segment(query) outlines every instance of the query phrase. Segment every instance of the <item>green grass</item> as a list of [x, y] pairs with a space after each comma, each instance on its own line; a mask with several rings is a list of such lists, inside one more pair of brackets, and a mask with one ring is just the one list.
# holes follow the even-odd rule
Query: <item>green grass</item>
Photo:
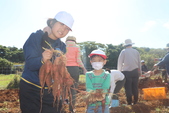
[[[12, 74], [8, 75], [0, 74], [0, 90], [4, 89], [8, 88], [7, 87], [11, 82], [12, 81], [17, 77], [19, 80], [20, 76], [21, 75]], [[79, 78], [79, 82], [81, 83], [85, 83], [85, 75], [80, 75]]]
[[20, 75], [12, 74], [8, 75], [0, 74], [0, 89], [6, 89], [6, 88], [10, 82], [14, 80], [15, 77], [18, 77], [19, 79]]

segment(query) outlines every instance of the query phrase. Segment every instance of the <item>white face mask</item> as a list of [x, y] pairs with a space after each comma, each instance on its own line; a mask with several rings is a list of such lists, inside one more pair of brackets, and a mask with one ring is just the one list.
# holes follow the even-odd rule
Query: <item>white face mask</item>
[[92, 67], [96, 70], [99, 70], [103, 68], [103, 62], [93, 62], [91, 63]]

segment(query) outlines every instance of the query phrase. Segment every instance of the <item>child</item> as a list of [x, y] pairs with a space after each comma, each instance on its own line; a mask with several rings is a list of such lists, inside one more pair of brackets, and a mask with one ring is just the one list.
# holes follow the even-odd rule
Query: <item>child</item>
[[110, 94], [114, 94], [109, 96], [112, 98], [110, 99], [112, 99], [111, 102], [111, 106], [109, 107], [118, 107], [119, 106], [119, 102], [118, 95], [117, 95], [121, 89], [124, 85], [125, 81], [125, 78], [123, 73], [117, 70], [111, 70], [109, 71], [111, 76], [111, 81]]
[[[73, 17], [68, 13], [64, 11], [60, 11], [62, 12], [57, 13], [55, 17], [47, 20], [47, 24], [51, 29], [50, 33], [49, 35], [46, 31], [45, 34], [42, 30], [38, 30], [37, 32], [31, 34], [30, 36], [25, 43], [23, 47], [25, 60], [25, 65], [20, 82], [20, 90], [19, 95], [21, 112], [24, 113], [39, 113], [41, 109], [41, 113], [60, 113], [61, 109], [60, 111], [61, 106], [60, 105], [58, 109], [57, 106], [53, 106], [54, 96], [53, 98], [52, 92], [48, 93], [47, 87], [43, 88], [45, 89], [43, 93], [43, 100], [40, 100], [41, 95], [40, 94], [41, 87], [39, 81], [39, 70], [40, 68], [46, 61], [51, 59], [54, 53], [50, 50], [50, 46], [47, 44], [50, 44], [53, 49], [62, 51], [64, 54], [66, 51], [66, 45], [59, 39], [64, 37], [72, 30], [72, 26], [74, 22], [74, 21]], [[47, 49], [42, 49], [45, 48]]]
[[[103, 69], [102, 69], [103, 67], [106, 63], [106, 59], [107, 57], [103, 51], [99, 50], [95, 50], [90, 53], [92, 54], [89, 54], [90, 60], [90, 62], [92, 66], [95, 69], [91, 71], [86, 73], [86, 90], [87, 92], [92, 91], [99, 89], [103, 89], [104, 93], [109, 93], [108, 92], [108, 91], [110, 87], [110, 74]], [[98, 105], [97, 112], [98, 113], [102, 113], [102, 104], [101, 102], [97, 102], [96, 104], [89, 104], [89, 105], [87, 109], [87, 113], [95, 113], [94, 109], [96, 108], [96, 105]], [[106, 94], [105, 101], [105, 106], [104, 113], [109, 113], [109, 105], [110, 101], [107, 94]]]

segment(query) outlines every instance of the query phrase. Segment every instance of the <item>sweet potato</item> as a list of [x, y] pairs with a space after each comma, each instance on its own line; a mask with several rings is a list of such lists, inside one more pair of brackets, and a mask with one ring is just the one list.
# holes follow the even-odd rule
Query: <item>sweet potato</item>
[[44, 84], [45, 78], [45, 65], [43, 64], [40, 69], [39, 72], [39, 78], [41, 87], [44, 87], [45, 82]]
[[45, 70], [46, 68], [45, 72], [46, 76], [45, 74], [45, 82], [48, 87], [48, 91], [50, 91], [52, 83], [52, 62], [50, 60], [47, 60], [46, 64], [45, 62]]
[[45, 65], [46, 74], [49, 74], [51, 72], [52, 68], [52, 62], [49, 60], [48, 59], [44, 65]]
[[41, 101], [40, 99], [41, 103], [40, 113], [42, 109], [42, 102], [43, 92], [45, 84], [46, 83], [49, 89], [48, 91], [50, 91], [51, 81], [52, 80], [51, 77], [51, 72], [52, 62], [49, 60], [47, 60], [41, 67], [39, 71], [39, 79], [41, 87], [40, 93]]
[[102, 105], [102, 113], [104, 113], [105, 107], [105, 99], [101, 101]]
[[46, 78], [45, 82], [48, 87], [48, 92], [50, 92], [52, 83], [52, 77], [50, 73], [46, 76]]
[[72, 99], [72, 97], [70, 89], [73, 84], [74, 84], [74, 80], [73, 79], [70, 75], [66, 67], [66, 57], [62, 54], [63, 53], [56, 50], [53, 50], [53, 53], [52, 62], [49, 60], [47, 60], [45, 64], [42, 65], [39, 74], [40, 77], [41, 75], [40, 81], [40, 85], [41, 83], [42, 89], [43, 89], [45, 82], [49, 89], [49, 92], [52, 87], [52, 93], [54, 97], [54, 101], [53, 103], [55, 104], [57, 100], [57, 105], [58, 107], [59, 103], [61, 97], [63, 101], [69, 97], [69, 101], [73, 100]]
[[71, 87], [74, 83], [74, 79], [72, 78], [68, 72], [66, 72], [66, 75], [64, 79], [64, 83], [65, 83], [67, 87]]
[[46, 63], [42, 65], [39, 71], [39, 76], [40, 84], [43, 90], [45, 83], [46, 83], [48, 87], [50, 87], [52, 79], [51, 76], [51, 69], [52, 65], [51, 61], [47, 61]]

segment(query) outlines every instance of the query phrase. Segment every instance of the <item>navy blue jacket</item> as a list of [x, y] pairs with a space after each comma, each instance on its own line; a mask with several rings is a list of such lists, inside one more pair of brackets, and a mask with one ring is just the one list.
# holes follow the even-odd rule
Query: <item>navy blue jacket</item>
[[[41, 58], [42, 60], [42, 53], [43, 51], [41, 42], [42, 40], [43, 35], [44, 37], [44, 32], [42, 30], [38, 30], [37, 32], [31, 34], [25, 43], [23, 47], [25, 60], [25, 65], [24, 70], [22, 76], [22, 78], [26, 79], [29, 82], [33, 83], [37, 85], [40, 85], [39, 80], [39, 70], [42, 65]], [[53, 47], [57, 47], [58, 50], [58, 48], [65, 53], [66, 51], [66, 47], [65, 43], [64, 43], [59, 39], [58, 39], [52, 44], [52, 48]], [[57, 48], [53, 48], [55, 49]]]
[[165, 66], [168, 74], [169, 76], [169, 53], [167, 53], [162, 60], [158, 63], [157, 62], [157, 66]]

